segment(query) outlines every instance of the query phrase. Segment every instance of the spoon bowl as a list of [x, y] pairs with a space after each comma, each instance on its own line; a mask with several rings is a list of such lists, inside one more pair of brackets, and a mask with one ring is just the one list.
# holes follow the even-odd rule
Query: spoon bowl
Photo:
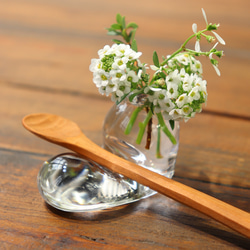
[[28, 115], [22, 119], [23, 124], [26, 129], [38, 136], [46, 140], [69, 149], [103, 166], [112, 171], [123, 175], [166, 196], [171, 198], [200, 212], [207, 215], [242, 234], [250, 238], [250, 214], [217, 199], [185, 185], [156, 173], [135, 164], [119, 157], [109, 152], [97, 145], [86, 137], [81, 131], [81, 129], [73, 122], [57, 115], [42, 113]]

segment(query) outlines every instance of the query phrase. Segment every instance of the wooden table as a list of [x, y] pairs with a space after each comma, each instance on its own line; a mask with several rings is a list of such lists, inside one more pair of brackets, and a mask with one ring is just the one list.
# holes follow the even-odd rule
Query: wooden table
[[71, 0], [66, 1], [52, 0], [2, 0], [0, 5], [0, 177], [0, 249], [173, 249], [250, 249], [249, 240], [223, 225], [173, 200], [158, 194], [152, 197], [130, 205], [112, 210], [92, 213], [68, 213], [58, 211], [45, 204], [37, 189], [36, 177], [43, 162], [56, 154], [67, 152], [67, 150], [39, 139], [25, 130], [21, 124], [22, 117], [30, 113], [39, 112], [48, 112], [64, 116], [77, 122], [88, 137], [98, 144], [102, 143], [102, 121], [112, 104], [109, 98], [101, 96], [92, 82], [92, 76], [88, 69], [91, 58], [97, 57], [97, 50], [107, 44], [111, 44], [104, 28], [113, 23], [117, 12], [127, 16], [128, 21], [136, 21], [139, 25], [137, 39], [143, 60], [152, 65], [152, 51], [157, 50], [159, 55], [171, 54], [192, 32], [191, 25], [195, 21], [201, 29], [205, 25], [201, 12], [201, 6], [206, 10], [209, 22], [222, 24], [218, 33], [225, 39], [227, 45], [223, 48], [226, 55], [220, 62], [221, 77], [217, 76], [208, 61], [204, 57], [204, 77], [208, 82], [208, 103], [203, 112], [187, 123], [181, 123], [180, 146], [174, 179], [249, 212], [250, 208], [250, 111], [249, 107], [250, 73], [250, 31], [249, 0], [209, 1], [168, 1], [164, 0], [146, 1], [109, 1]]

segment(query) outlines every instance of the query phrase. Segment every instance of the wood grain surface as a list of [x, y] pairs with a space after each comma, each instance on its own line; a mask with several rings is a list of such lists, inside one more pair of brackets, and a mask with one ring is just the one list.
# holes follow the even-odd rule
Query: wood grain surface
[[64, 116], [75, 121], [89, 138], [98, 144], [102, 144], [102, 123], [106, 113], [112, 105], [110, 99], [100, 95], [92, 82], [92, 76], [88, 69], [91, 58], [97, 57], [97, 51], [106, 44], [112, 44], [105, 30], [115, 19], [116, 12], [126, 16], [129, 21], [136, 21], [139, 26], [137, 37], [139, 48], [143, 53], [142, 60], [151, 65], [153, 51], [157, 50], [159, 55], [171, 54], [192, 32], [191, 26], [194, 21], [201, 27], [205, 25], [201, 12], [201, 7], [205, 9], [209, 22], [220, 23], [219, 33], [226, 42], [226, 47], [219, 47], [226, 52], [219, 65], [221, 76], [217, 76], [207, 59], [202, 59], [204, 67], [204, 76], [208, 83], [208, 103], [203, 112], [188, 122], [181, 124], [180, 145], [174, 179], [244, 210], [250, 213], [250, 103], [249, 99], [250, 65], [250, 3], [246, 0], [177, 1], [161, 0], [150, 1], [78, 0], [0, 0], [0, 7], [0, 202], [0, 249], [249, 249], [249, 240], [215, 221], [173, 200], [159, 194], [128, 206], [106, 211], [91, 213], [69, 213], [61, 212], [45, 204], [37, 189], [36, 177], [43, 162], [54, 155], [65, 152], [65, 149], [41, 140], [28, 132], [21, 126], [21, 119], [27, 114], [37, 112], [49, 112]]

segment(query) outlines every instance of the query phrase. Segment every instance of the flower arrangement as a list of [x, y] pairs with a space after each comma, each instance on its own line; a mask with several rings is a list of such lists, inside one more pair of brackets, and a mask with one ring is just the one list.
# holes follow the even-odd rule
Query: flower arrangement
[[[135, 36], [138, 25], [133, 22], [126, 24], [125, 17], [118, 14], [116, 16], [116, 23], [112, 24], [108, 31], [108, 35], [120, 36], [123, 40], [113, 39], [114, 44], [112, 46], [106, 45], [98, 51], [99, 58], [91, 60], [90, 71], [93, 72], [93, 81], [101, 94], [112, 97], [110, 99], [118, 104], [127, 97], [131, 103], [135, 98], [142, 94], [146, 96], [143, 106], [138, 106], [132, 115], [125, 131], [126, 135], [130, 133], [139, 112], [146, 109], [147, 115], [145, 120], [141, 125], [136, 142], [140, 144], [147, 125], [153, 124], [149, 121], [155, 116], [158, 120], [158, 125], [171, 141], [174, 145], [177, 142], [163, 120], [169, 120], [172, 130], [174, 127], [174, 122], [182, 120], [187, 121], [198, 113], [202, 111], [202, 104], [205, 104], [207, 100], [207, 82], [202, 77], [203, 70], [201, 62], [195, 58], [202, 56], [208, 56], [212, 65], [219, 76], [218, 61], [212, 57], [214, 55], [220, 58], [223, 54], [223, 51], [218, 51], [216, 47], [218, 43], [225, 44], [224, 40], [214, 31], [218, 29], [219, 24], [214, 24], [208, 23], [205, 12], [202, 8], [203, 17], [207, 26], [203, 29], [198, 31], [195, 22], [192, 26], [193, 34], [172, 54], [162, 58], [162, 62], [160, 62], [156, 50], [153, 54], [153, 63], [150, 67], [154, 72], [151, 79], [148, 70], [147, 64], [141, 62], [139, 59], [142, 53], [138, 51]], [[210, 43], [218, 41], [209, 51], [201, 51], [200, 44], [201, 38], [205, 38]], [[193, 39], [195, 40], [194, 50], [187, 48], [187, 44]], [[160, 156], [160, 152], [156, 154]]]

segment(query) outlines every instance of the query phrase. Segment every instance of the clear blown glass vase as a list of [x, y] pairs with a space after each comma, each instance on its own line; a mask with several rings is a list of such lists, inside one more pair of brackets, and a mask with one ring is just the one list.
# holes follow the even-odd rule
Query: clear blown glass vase
[[[110, 152], [135, 163], [152, 171], [156, 172], [171, 179], [174, 174], [176, 160], [179, 144], [179, 122], [175, 122], [173, 131], [168, 120], [165, 121], [165, 123], [171, 133], [175, 138], [177, 144], [173, 144], [160, 128], [158, 122], [157, 116], [153, 114], [151, 122], [149, 122], [139, 145], [137, 141], [140, 130], [141, 124], [145, 121], [148, 111], [144, 108], [138, 112], [136, 119], [129, 134], [125, 132], [132, 115], [137, 108], [143, 105], [144, 96], [142, 95], [137, 97], [134, 102], [130, 102], [127, 98], [117, 105], [114, 104], [106, 116], [103, 126], [103, 147]], [[157, 148], [160, 144], [159, 153]], [[160, 151], [160, 157], [158, 156]]]

